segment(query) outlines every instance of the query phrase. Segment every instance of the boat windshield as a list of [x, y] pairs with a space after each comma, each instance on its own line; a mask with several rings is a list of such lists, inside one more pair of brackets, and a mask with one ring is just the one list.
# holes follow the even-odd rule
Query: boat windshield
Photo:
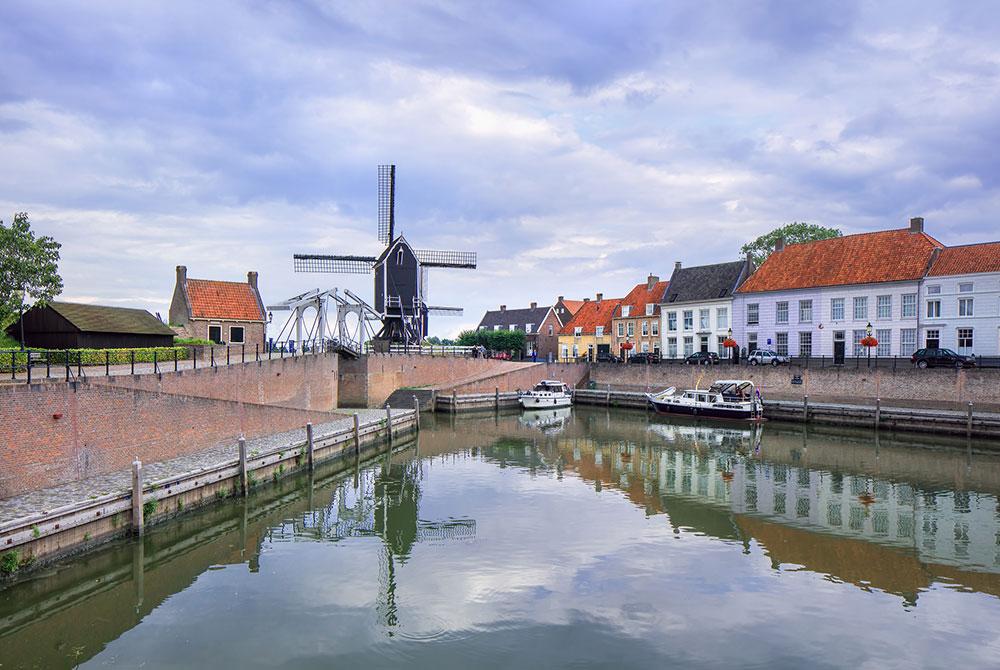
[[562, 392], [563, 388], [562, 383], [555, 382], [541, 382], [535, 386], [533, 390], [537, 392], [550, 392], [555, 393]]
[[725, 381], [718, 381], [710, 387], [710, 391], [717, 393], [721, 393], [726, 400], [747, 400], [752, 397], [754, 386], [751, 381], [735, 380], [729, 380]]

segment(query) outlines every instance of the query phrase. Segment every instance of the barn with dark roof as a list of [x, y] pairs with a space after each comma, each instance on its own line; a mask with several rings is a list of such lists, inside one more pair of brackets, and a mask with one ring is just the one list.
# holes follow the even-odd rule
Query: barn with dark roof
[[92, 349], [118, 348], [159, 347], [172, 346], [175, 332], [146, 310], [86, 304], [53, 301], [44, 306], [37, 306], [26, 312], [21, 319], [7, 328], [8, 335], [20, 340], [22, 321], [25, 346], [34, 348], [67, 349], [87, 348]]

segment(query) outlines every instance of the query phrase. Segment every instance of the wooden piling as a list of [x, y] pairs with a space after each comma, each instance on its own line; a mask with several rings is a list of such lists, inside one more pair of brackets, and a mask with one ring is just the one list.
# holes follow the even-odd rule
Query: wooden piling
[[420, 429], [420, 408], [419, 401], [416, 395], [413, 396], [414, 406], [414, 412], [415, 429], [418, 433]]
[[360, 418], [358, 413], [354, 413], [353, 418], [354, 421], [353, 426], [354, 444], [356, 456], [360, 454]]
[[496, 388], [495, 386], [495, 410], [499, 412], [500, 406], [499, 389], [498, 385]]
[[803, 400], [803, 421], [808, 422], [809, 415], [808, 406], [808, 395], [804, 395]]
[[314, 441], [313, 424], [307, 421], [306, 428], [307, 455], [308, 469], [310, 472], [314, 470]]
[[248, 476], [247, 455], [245, 438], [241, 436], [238, 441], [239, 449], [240, 486], [241, 495], [245, 497], [248, 493]]
[[393, 431], [391, 409], [390, 405], [386, 404], [387, 435], [388, 439], [388, 445], [391, 450], [392, 445], [393, 435]]
[[135, 534], [141, 537], [144, 531], [143, 487], [142, 465], [141, 460], [137, 459], [132, 462], [132, 529]]
[[452, 391], [451, 406], [452, 413], [457, 413], [457, 391]]
[[967, 422], [966, 420], [967, 437], [971, 437], [972, 433], [973, 421], [973, 402], [969, 401], [967, 408]]
[[876, 398], [875, 417], [875, 429], [879, 428], [880, 424], [881, 416], [881, 405], [880, 398]]

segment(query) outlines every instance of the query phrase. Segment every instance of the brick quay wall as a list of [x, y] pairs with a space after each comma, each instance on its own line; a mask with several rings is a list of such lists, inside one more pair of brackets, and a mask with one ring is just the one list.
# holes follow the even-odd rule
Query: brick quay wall
[[[590, 380], [600, 388], [629, 391], [658, 391], [672, 386], [680, 390], [698, 387], [705, 388], [716, 379], [731, 378], [752, 380], [765, 397], [778, 400], [799, 400], [807, 394], [811, 401], [850, 404], [874, 405], [876, 400], [899, 407], [921, 407], [947, 409], [963, 409], [972, 401], [979, 411], [1000, 411], [1000, 369], [906, 369], [801, 368], [797, 366], [694, 366], [669, 364], [635, 365], [594, 364], [590, 370]], [[792, 383], [796, 376], [801, 380], [801, 384]]]

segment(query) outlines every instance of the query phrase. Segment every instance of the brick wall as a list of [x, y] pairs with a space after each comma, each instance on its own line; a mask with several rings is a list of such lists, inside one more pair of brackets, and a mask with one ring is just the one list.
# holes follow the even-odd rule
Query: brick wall
[[438, 393], [449, 393], [454, 392], [458, 394], [487, 393], [496, 391], [505, 392], [530, 389], [543, 379], [552, 379], [562, 381], [572, 388], [588, 380], [589, 366], [584, 363], [539, 363], [518, 369], [502, 372], [457, 384], [445, 384], [438, 388]]
[[263, 351], [265, 342], [265, 327], [264, 323], [220, 320], [189, 320], [185, 323], [172, 326], [178, 336], [205, 339], [209, 339], [208, 334], [209, 325], [220, 325], [222, 329], [222, 341], [229, 343], [231, 326], [241, 326], [245, 328], [244, 337], [246, 347], [252, 351], [255, 345]]
[[[335, 354], [321, 354], [290, 358], [278, 358], [242, 364], [165, 372], [159, 375], [148, 374], [129, 376], [93, 377], [91, 383], [167, 393], [280, 406], [301, 409], [327, 411], [337, 408], [339, 356]], [[238, 356], [239, 352], [233, 349], [232, 356]]]
[[[917, 369], [907, 368], [894, 371], [841, 368], [757, 367], [720, 365], [716, 366], [690, 366], [669, 364], [624, 366], [599, 364], [592, 367], [590, 378], [600, 387], [607, 385], [623, 390], [654, 391], [673, 386], [679, 389], [694, 388], [699, 379], [701, 388], [720, 378], [750, 379], [759, 386], [765, 397], [776, 399], [800, 399], [806, 394], [814, 402], [836, 402], [873, 405], [876, 398], [881, 398], [884, 403], [899, 406], [920, 407], [963, 408], [970, 401], [983, 411], [1000, 411], [1000, 370], [986, 369], [969, 370]], [[801, 375], [802, 384], [794, 386], [791, 382], [793, 375]]]
[[0, 386], [0, 421], [5, 428], [0, 442], [0, 498], [129, 467], [135, 456], [146, 462], [155, 462], [206, 449], [225, 442], [234, 442], [241, 433], [250, 437], [298, 428], [310, 421], [318, 423], [333, 419], [330, 413], [260, 405], [83, 383]]

